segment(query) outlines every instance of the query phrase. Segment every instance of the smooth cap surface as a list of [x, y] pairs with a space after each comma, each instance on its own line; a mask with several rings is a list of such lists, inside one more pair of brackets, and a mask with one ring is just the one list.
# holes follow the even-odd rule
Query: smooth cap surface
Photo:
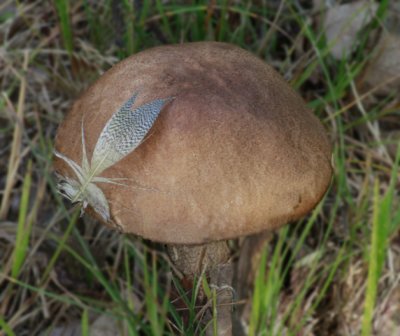
[[[275, 70], [245, 50], [229, 44], [212, 42], [201, 42], [158, 47], [141, 52], [124, 60], [109, 70], [82, 95], [59, 127], [55, 145], [57, 150], [78, 163], [82, 162], [81, 125], [83, 119], [88, 157], [92, 155], [95, 144], [104, 126], [110, 118], [135, 92], [139, 92], [135, 107], [158, 98], [176, 97], [165, 106], [142, 144], [119, 162], [102, 172], [101, 177], [126, 178], [124, 186], [97, 182], [109, 203], [111, 218], [108, 225], [158, 242], [192, 244], [237, 237], [275, 228], [305, 215], [317, 204], [326, 191], [331, 179], [331, 147], [324, 128], [298, 95]], [[55, 158], [55, 170], [61, 175], [76, 178], [73, 171], [62, 160]]]

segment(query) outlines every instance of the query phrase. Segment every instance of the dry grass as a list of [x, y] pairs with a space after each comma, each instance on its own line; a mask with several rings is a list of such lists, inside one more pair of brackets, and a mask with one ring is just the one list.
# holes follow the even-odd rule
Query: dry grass
[[[364, 75], [371, 63], [368, 56], [375, 51], [376, 40], [385, 32], [383, 15], [365, 31], [367, 38], [347, 61], [334, 60], [330, 55], [319, 24], [323, 11], [308, 1], [294, 1], [214, 2], [185, 6], [173, 1], [137, 2], [99, 1], [71, 1], [67, 21], [63, 26], [56, 4], [64, 1], [33, 1], [18, 2], [4, 0], [0, 7], [0, 335], [60, 335], [64, 332], [90, 334], [102, 321], [122, 335], [193, 334], [198, 332], [196, 301], [188, 298], [186, 324], [180, 320], [178, 312], [166, 299], [174, 283], [162, 247], [131, 237], [127, 238], [106, 229], [88, 218], [78, 218], [78, 211], [63, 201], [55, 191], [51, 167], [53, 141], [57, 126], [77, 96], [107, 69], [128, 54], [153, 45], [183, 41], [211, 39], [230, 41], [254, 52], [277, 68], [302, 94], [328, 129], [335, 147], [335, 179], [324, 201], [310, 218], [279, 233], [269, 251], [266, 264], [282, 271], [272, 279], [269, 271], [255, 283], [264, 301], [259, 303], [260, 318], [254, 328], [269, 335], [359, 335], [367, 315], [365, 305], [374, 289], [371, 275], [377, 277], [376, 299], [372, 296], [374, 311], [371, 334], [380, 336], [400, 334], [400, 219], [399, 170], [394, 171], [400, 126], [400, 96], [392, 78], [384, 78], [377, 86], [366, 85]], [[242, 302], [244, 325], [247, 330], [259, 298]], [[384, 196], [391, 193], [390, 179], [394, 181], [390, 207], [384, 205]], [[372, 264], [374, 247], [377, 252], [377, 268]], [[386, 83], [393, 90], [378, 92]], [[72, 33], [72, 41], [68, 40], [68, 28]]]

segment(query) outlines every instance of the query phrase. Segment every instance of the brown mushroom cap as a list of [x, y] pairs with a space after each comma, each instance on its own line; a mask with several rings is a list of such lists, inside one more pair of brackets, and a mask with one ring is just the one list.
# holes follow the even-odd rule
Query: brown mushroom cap
[[[100, 176], [126, 178], [125, 186], [97, 183], [109, 202], [111, 217], [110, 225], [155, 241], [170, 243], [194, 244], [233, 238], [275, 228], [306, 214], [318, 203], [326, 191], [331, 179], [331, 146], [324, 129], [302, 100], [277, 72], [249, 52], [229, 44], [212, 42], [202, 42], [158, 47], [141, 52], [124, 60], [108, 71], [83, 94], [59, 127], [55, 145], [56, 150], [77, 162], [81, 163], [81, 123], [83, 119], [89, 160], [99, 136], [106, 122], [135, 92], [139, 93], [135, 106], [160, 98], [175, 97], [173, 101], [165, 105], [145, 141], [130, 154], [103, 172]], [[62, 175], [76, 178], [70, 168], [61, 159], [55, 159], [55, 170]]]

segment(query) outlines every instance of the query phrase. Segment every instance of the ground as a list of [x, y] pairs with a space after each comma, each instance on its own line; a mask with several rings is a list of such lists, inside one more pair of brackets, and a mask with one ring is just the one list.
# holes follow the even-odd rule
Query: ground
[[[256, 259], [248, 299], [237, 301], [240, 327], [249, 335], [400, 335], [400, 219], [399, 170], [400, 110], [399, 79], [400, 67], [399, 6], [389, 1], [233, 1], [145, 1], [87, 0], [21, 1], [3, 0], [0, 7], [0, 335], [133, 335], [188, 335], [201, 333], [203, 310], [197, 306], [195, 295], [185, 296], [170, 266], [163, 246], [111, 231], [88, 217], [79, 217], [79, 209], [64, 201], [56, 191], [52, 168], [53, 142], [57, 127], [75, 99], [97, 78], [119, 60], [138, 51], [161, 44], [209, 40], [226, 41], [243, 47], [275, 67], [303, 97], [324, 125], [334, 146], [334, 178], [325, 198], [309, 216], [278, 231]], [[169, 302], [171, 292], [183, 296], [179, 307]], [[234, 255], [238, 253], [240, 242], [232, 241], [230, 246]], [[205, 290], [206, 298], [213, 307], [213, 292]]]

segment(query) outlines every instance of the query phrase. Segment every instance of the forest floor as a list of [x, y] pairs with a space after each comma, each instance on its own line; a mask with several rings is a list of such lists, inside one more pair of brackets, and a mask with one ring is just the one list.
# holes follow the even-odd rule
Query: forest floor
[[[400, 335], [400, 151], [400, 7], [393, 1], [312, 1], [290, 0], [201, 1], [147, 0], [143, 1], [87, 0], [20, 1], [4, 0], [0, 2], [0, 335], [198, 335], [203, 327], [195, 296], [184, 296], [170, 268], [163, 246], [112, 231], [86, 216], [79, 218], [79, 212], [57, 193], [52, 169], [53, 143], [57, 127], [76, 98], [94, 81], [119, 60], [146, 48], [164, 44], [210, 40], [230, 42], [250, 51], [273, 66], [302, 96], [326, 128], [334, 147], [334, 179], [324, 199], [308, 217], [275, 233], [270, 246], [265, 249], [254, 283], [254, 296], [237, 303], [245, 307], [239, 321], [245, 333], [251, 335], [374, 335], [385, 336]], [[182, 294], [185, 307], [178, 309], [168, 300], [171, 289]], [[239, 245], [232, 241], [231, 248], [235, 254]]]

